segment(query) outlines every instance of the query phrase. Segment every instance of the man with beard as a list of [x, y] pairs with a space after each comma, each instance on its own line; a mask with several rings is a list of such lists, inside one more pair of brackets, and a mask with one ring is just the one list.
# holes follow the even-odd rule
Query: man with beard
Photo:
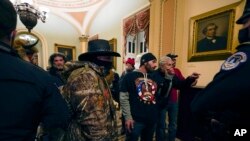
[[64, 68], [64, 64], [68, 61], [67, 60], [64, 54], [60, 53], [53, 53], [50, 57], [49, 59], [50, 67], [48, 70], [49, 73], [53, 76], [54, 76], [56, 85], [58, 86], [56, 87], [59, 87], [63, 85], [64, 85], [66, 80], [65, 81], [62, 77], [62, 73]]
[[199, 123], [197, 124], [207, 123], [207, 127], [204, 133], [206, 140], [220, 141], [229, 140], [243, 140], [249, 138], [249, 133], [245, 134], [237, 134], [237, 129], [244, 129], [249, 132], [250, 128], [250, 112], [245, 108], [249, 107], [249, 102], [250, 96], [249, 91], [250, 85], [249, 81], [250, 61], [249, 59], [250, 55], [250, 1], [247, 0], [243, 14], [236, 22], [238, 24], [243, 24], [243, 28], [239, 32], [238, 37], [240, 44], [237, 48], [237, 52], [225, 60], [221, 67], [220, 71], [216, 74], [213, 80], [208, 84], [204, 90], [197, 94], [191, 105], [191, 109], [196, 119]]
[[157, 85], [151, 76], [150, 72], [154, 71], [157, 66], [156, 61], [157, 63], [156, 57], [151, 53], [145, 53], [141, 58], [140, 68], [136, 71], [126, 74], [122, 82], [120, 93], [120, 102], [123, 115], [125, 119], [125, 124], [127, 132], [126, 137], [126, 141], [136, 141], [140, 138], [144, 141], [152, 141], [158, 114], [158, 107], [156, 101], [155, 95], [157, 90]]
[[112, 67], [112, 57], [116, 56], [120, 56], [120, 54], [112, 51], [108, 41], [101, 39], [96, 40], [88, 41], [88, 52], [81, 54], [78, 58], [80, 62], [67, 62], [65, 65], [65, 75], [67, 79], [67, 83], [63, 86], [62, 93], [70, 105], [72, 110], [72, 117], [70, 125], [68, 128], [68, 131], [65, 136], [66, 140], [75, 141], [95, 140], [96, 141], [116, 141], [117, 139], [116, 112], [109, 86], [105, 78], [109, 74]]
[[188, 87], [193, 86], [196, 84], [199, 77], [199, 74], [195, 72], [191, 75], [186, 78], [180, 78], [179, 73], [174, 70], [175, 63], [170, 56], [164, 56], [160, 58], [159, 63], [159, 68], [154, 72], [152, 76], [155, 78], [156, 82], [158, 85], [157, 97], [158, 101], [157, 100], [160, 109], [158, 121], [156, 131], [156, 141], [162, 141], [166, 140], [166, 135], [165, 130], [167, 129], [166, 122], [166, 115], [168, 112], [168, 141], [174, 141], [175, 139], [176, 134], [177, 122], [178, 106], [175, 101], [171, 100], [174, 98], [172, 98], [173, 92], [177, 93], [177, 89], [183, 89]]

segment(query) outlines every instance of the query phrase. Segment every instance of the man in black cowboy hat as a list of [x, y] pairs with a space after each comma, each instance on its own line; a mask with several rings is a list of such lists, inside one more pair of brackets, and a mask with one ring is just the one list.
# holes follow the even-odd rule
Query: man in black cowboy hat
[[212, 82], [210, 82], [204, 90], [199, 93], [192, 102], [191, 109], [196, 118], [197, 121], [200, 121], [199, 124], [203, 123], [207, 123], [207, 126], [211, 134], [209, 136], [207, 131], [204, 132], [207, 139], [214, 140], [243, 140], [248, 137], [249, 139], [249, 133], [245, 134], [239, 134], [239, 131], [236, 129], [245, 129], [246, 131], [250, 131], [250, 111], [245, 108], [249, 107], [249, 102], [250, 96], [249, 91], [250, 85], [249, 81], [250, 61], [250, 7], [250, 1], [247, 0], [243, 14], [236, 22], [238, 24], [242, 24], [243, 28], [239, 32], [238, 37], [240, 44], [237, 48], [237, 52], [225, 60], [221, 67], [221, 69], [215, 76]]
[[112, 96], [110, 90], [109, 86], [105, 78], [109, 70], [112, 66], [112, 57], [118, 57], [121, 55], [119, 53], [111, 51], [111, 49], [108, 41], [100, 39], [96, 40], [88, 41], [88, 52], [81, 54], [78, 58], [80, 62], [67, 62], [65, 65], [65, 76], [67, 76], [67, 82], [63, 88], [62, 93], [70, 104], [72, 111], [72, 118], [66, 138], [71, 141], [93, 140], [104, 141], [112, 140], [117, 140], [117, 131], [116, 122], [115, 109]]

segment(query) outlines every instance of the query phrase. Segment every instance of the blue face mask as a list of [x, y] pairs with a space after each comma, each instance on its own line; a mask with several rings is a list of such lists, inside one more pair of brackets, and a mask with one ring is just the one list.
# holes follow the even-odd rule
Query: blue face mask
[[250, 41], [249, 34], [249, 29], [247, 28], [242, 28], [244, 29], [240, 29], [238, 35], [238, 39], [239, 43], [247, 42]]

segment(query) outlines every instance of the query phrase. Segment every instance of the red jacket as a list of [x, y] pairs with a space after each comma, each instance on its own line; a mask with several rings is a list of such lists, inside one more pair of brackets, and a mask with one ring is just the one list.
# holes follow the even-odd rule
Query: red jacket
[[[169, 102], [172, 103], [176, 103], [178, 100], [178, 93], [177, 89], [173, 88], [172, 88], [170, 92], [169, 98]], [[185, 79], [182, 74], [180, 70], [178, 68], [174, 68], [175, 75], [181, 80], [185, 80]]]

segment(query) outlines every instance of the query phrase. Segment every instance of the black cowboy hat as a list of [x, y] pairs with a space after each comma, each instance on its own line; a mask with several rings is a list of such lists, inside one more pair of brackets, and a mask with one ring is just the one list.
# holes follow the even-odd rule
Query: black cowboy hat
[[244, 10], [242, 16], [235, 22], [238, 24], [243, 24], [246, 18], [250, 18], [250, 0], [246, 0], [246, 2]]
[[88, 51], [79, 55], [78, 60], [80, 61], [87, 60], [93, 57], [94, 56], [113, 56], [120, 57], [120, 54], [116, 52], [114, 52], [112, 51], [108, 41], [106, 40], [101, 39], [97, 39], [95, 40], [89, 41], [88, 44]]

